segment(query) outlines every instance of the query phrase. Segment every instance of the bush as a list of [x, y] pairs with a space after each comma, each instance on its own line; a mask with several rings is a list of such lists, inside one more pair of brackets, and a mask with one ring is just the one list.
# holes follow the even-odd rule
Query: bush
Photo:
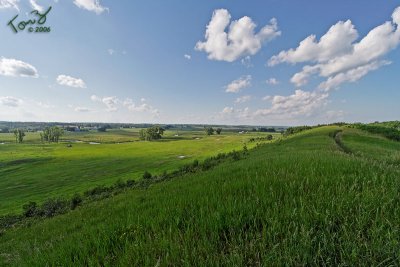
[[126, 183], [124, 182], [120, 179], [116, 181], [114, 185], [114, 188], [118, 189], [122, 189], [126, 187]]
[[134, 180], [127, 180], [126, 185], [128, 187], [133, 187], [135, 185], [136, 181]]
[[33, 217], [37, 215], [38, 213], [38, 207], [36, 202], [30, 202], [22, 206], [23, 210], [23, 215], [26, 217]]
[[67, 201], [60, 199], [49, 199], [43, 203], [41, 207], [40, 214], [45, 217], [52, 217], [56, 215], [64, 213], [67, 211], [67, 207], [68, 207]]
[[88, 197], [98, 195], [103, 194], [109, 191], [110, 189], [102, 185], [103, 186], [98, 186], [92, 189], [88, 190], [84, 192], [84, 196]]
[[233, 151], [229, 153], [232, 158], [232, 159], [236, 161], [241, 159], [241, 157], [240, 153], [234, 150]]
[[80, 195], [76, 193], [71, 199], [70, 202], [70, 206], [71, 210], [73, 210], [83, 202], [81, 201], [83, 201], [81, 196]]
[[147, 171], [146, 170], [142, 177], [144, 179], [151, 179], [152, 177], [151, 173]]
[[355, 124], [354, 127], [368, 132], [376, 134], [380, 134], [384, 136], [389, 139], [396, 141], [400, 141], [400, 131], [394, 128], [389, 128], [380, 126], [376, 126], [360, 124]]
[[198, 160], [194, 160], [192, 164], [193, 167], [195, 168], [199, 166], [199, 161]]

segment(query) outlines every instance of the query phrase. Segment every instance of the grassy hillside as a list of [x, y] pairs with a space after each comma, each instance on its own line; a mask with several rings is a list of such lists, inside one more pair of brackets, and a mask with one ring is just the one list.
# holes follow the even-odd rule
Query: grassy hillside
[[325, 127], [303, 132], [282, 141], [255, 148], [244, 160], [223, 163], [211, 170], [189, 175], [152, 186], [145, 190], [132, 190], [109, 199], [83, 206], [67, 214], [33, 224], [29, 227], [8, 230], [0, 236], [0, 265], [33, 266], [187, 266], [296, 265], [400, 265], [400, 259], [400, 180], [399, 143], [353, 129], [334, 127]]
[[[114, 130], [106, 133], [70, 133], [63, 138], [85, 141], [81, 143], [71, 143], [73, 147], [68, 147], [66, 142], [55, 144], [40, 144], [39, 133], [28, 133], [27, 140], [22, 144], [8, 143], [0, 146], [0, 215], [13, 212], [20, 212], [22, 205], [30, 201], [35, 201], [39, 202], [53, 196], [70, 196], [77, 192], [81, 193], [98, 185], [110, 185], [118, 180], [139, 179], [145, 170], [157, 174], [175, 169], [196, 159], [200, 160], [218, 153], [241, 149], [246, 142], [250, 149], [255, 143], [248, 143], [250, 138], [267, 135], [259, 133], [252, 133], [240, 135], [236, 133], [229, 133], [207, 137], [201, 132], [187, 132], [180, 134], [168, 131], [162, 141], [154, 142], [143, 142], [115, 143], [116, 140], [134, 141], [138, 137], [127, 130]], [[89, 141], [102, 141], [107, 140], [112, 143], [90, 144]], [[12, 138], [10, 134], [0, 134], [0, 139]]]

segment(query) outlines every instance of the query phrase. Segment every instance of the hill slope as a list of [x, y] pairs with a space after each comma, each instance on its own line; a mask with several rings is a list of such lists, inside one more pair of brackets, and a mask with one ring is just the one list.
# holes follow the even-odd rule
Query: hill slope
[[400, 264], [400, 227], [398, 223], [400, 216], [400, 143], [388, 140], [353, 129], [343, 129], [336, 127], [324, 127], [302, 133], [279, 142], [263, 146], [252, 151], [247, 158], [233, 163], [224, 163], [209, 171], [188, 175], [163, 183], [155, 185], [146, 190], [133, 190], [110, 199], [93, 203], [61, 216], [34, 224], [30, 227], [10, 230], [0, 235], [0, 265], [33, 266], [55, 265], [60, 266], [82, 265], [97, 266], [148, 266], [205, 265], [209, 266], [226, 265], [232, 266], [249, 265], [301, 265], [305, 264], [356, 265]]

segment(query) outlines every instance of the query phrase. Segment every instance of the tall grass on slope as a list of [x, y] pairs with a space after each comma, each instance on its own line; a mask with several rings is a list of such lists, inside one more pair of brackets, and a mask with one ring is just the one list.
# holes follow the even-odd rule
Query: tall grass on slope
[[361, 157], [355, 157], [339, 151], [333, 138], [329, 135], [337, 127], [326, 127], [309, 131], [281, 142], [265, 146], [251, 152], [247, 159], [233, 163], [225, 163], [207, 172], [186, 175], [181, 178], [153, 186], [146, 190], [134, 191], [83, 207], [69, 213], [30, 227], [9, 231], [0, 237], [0, 265], [29, 266], [258, 266], [284, 265], [387, 266], [400, 264], [400, 229], [398, 221], [400, 217], [400, 171], [382, 164], [374, 166]]

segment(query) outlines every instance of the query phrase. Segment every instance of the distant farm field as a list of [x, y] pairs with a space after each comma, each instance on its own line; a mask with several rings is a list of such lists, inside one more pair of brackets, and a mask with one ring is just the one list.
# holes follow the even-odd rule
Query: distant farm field
[[[242, 149], [244, 144], [247, 143], [248, 148], [255, 146], [256, 142], [249, 143], [250, 138], [266, 136], [266, 133], [248, 133], [228, 132], [220, 135], [206, 136], [202, 131], [166, 131], [164, 138], [160, 141], [148, 142], [138, 140], [138, 129], [116, 129], [104, 133], [94, 132], [67, 133], [59, 144], [42, 144], [38, 133], [27, 133], [24, 144], [15, 144], [13, 134], [0, 134], [0, 214], [20, 212], [22, 205], [30, 201], [40, 202], [45, 199], [55, 196], [68, 197], [75, 193], [80, 193], [99, 185], [109, 185], [119, 180], [140, 179], [145, 170], [155, 174], [173, 170], [196, 159], [200, 160], [219, 153]], [[68, 147], [69, 143], [73, 147]]]

